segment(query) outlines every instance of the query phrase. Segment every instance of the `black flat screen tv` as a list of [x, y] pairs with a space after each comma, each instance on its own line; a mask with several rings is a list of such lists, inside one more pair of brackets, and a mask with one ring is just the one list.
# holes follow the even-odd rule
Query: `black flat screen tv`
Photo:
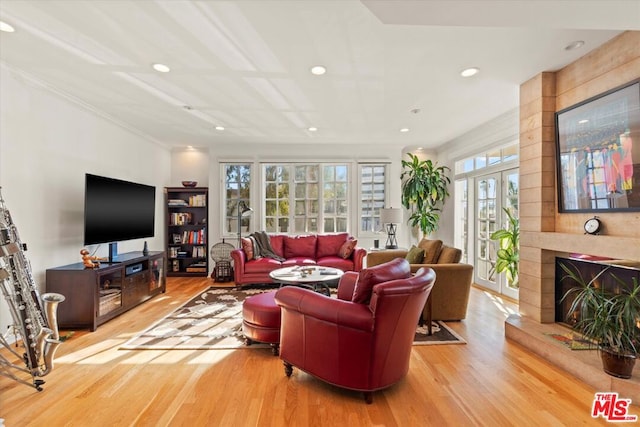
[[[86, 245], [106, 243], [112, 244], [123, 241], [154, 236], [155, 206], [156, 187], [111, 178], [94, 175], [87, 173], [85, 179], [84, 243]], [[110, 248], [110, 258], [117, 256]]]

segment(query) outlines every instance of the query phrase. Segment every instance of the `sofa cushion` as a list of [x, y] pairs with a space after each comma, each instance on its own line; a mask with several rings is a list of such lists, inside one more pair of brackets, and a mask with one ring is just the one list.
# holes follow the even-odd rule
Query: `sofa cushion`
[[274, 270], [274, 269], [281, 268], [282, 264], [278, 261], [271, 258], [265, 258], [255, 259], [251, 261], [244, 264], [245, 273], [268, 273]]
[[371, 298], [372, 291], [374, 286], [380, 283], [398, 279], [402, 279], [410, 277], [411, 273], [409, 263], [403, 258], [397, 258], [393, 260], [373, 267], [363, 269], [359, 274], [355, 287], [352, 299], [354, 303], [368, 304]]
[[340, 233], [338, 234], [334, 234], [318, 235], [317, 239], [316, 258], [322, 258], [328, 256], [336, 256], [338, 253], [342, 245], [347, 239], [349, 237], [348, 233]]
[[253, 242], [248, 238], [241, 238], [242, 248], [245, 254], [246, 260], [247, 261], [253, 260], [254, 258], [254, 251]]
[[462, 255], [462, 250], [444, 245], [443, 245], [437, 262], [438, 264], [451, 263], [459, 263], [461, 259]]
[[438, 258], [442, 247], [442, 240], [430, 240], [425, 238], [420, 241], [418, 245], [419, 248], [424, 249], [424, 256], [423, 263], [428, 264], [432, 264], [437, 263]]
[[355, 239], [351, 238], [351, 239], [346, 240], [341, 246], [338, 252], [338, 256], [339, 256], [344, 259], [350, 258], [357, 244], [357, 239]]
[[270, 235], [270, 241], [273, 251], [279, 256], [284, 257], [284, 241], [287, 236], [283, 235]]
[[344, 259], [338, 256], [327, 256], [329, 257], [324, 257], [317, 260], [317, 265], [325, 267], [331, 267], [339, 269], [343, 271], [354, 271], [354, 262], [350, 259]]
[[316, 253], [317, 236], [313, 235], [311, 236], [297, 236], [293, 237], [289, 236], [285, 236], [284, 241], [284, 258], [305, 257], [315, 259]]
[[405, 257], [406, 260], [411, 264], [420, 264], [423, 262], [424, 256], [424, 249], [416, 247], [417, 246], [413, 245], [412, 246]]

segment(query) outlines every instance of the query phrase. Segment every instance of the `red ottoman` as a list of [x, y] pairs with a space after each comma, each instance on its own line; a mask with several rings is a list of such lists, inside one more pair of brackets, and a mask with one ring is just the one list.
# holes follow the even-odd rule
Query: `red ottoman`
[[243, 332], [246, 338], [246, 344], [251, 345], [253, 341], [271, 344], [274, 355], [278, 355], [279, 351], [281, 312], [280, 308], [275, 302], [275, 291], [252, 296], [244, 300], [243, 305]]

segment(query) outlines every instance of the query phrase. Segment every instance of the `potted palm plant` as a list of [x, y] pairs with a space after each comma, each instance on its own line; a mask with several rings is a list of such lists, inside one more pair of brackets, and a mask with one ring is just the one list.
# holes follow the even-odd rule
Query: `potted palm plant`
[[506, 272], [507, 281], [509, 286], [516, 289], [519, 287], [518, 271], [519, 267], [519, 219], [514, 216], [509, 209], [503, 208], [503, 211], [506, 213], [508, 220], [507, 226], [503, 229], [497, 230], [491, 234], [490, 239], [499, 241], [499, 248], [496, 254], [497, 258], [495, 268], [498, 273]]
[[438, 229], [439, 213], [445, 200], [449, 196], [448, 187], [450, 180], [446, 175], [446, 171], [451, 169], [445, 166], [438, 166], [429, 159], [423, 160], [408, 152], [409, 160], [402, 160], [402, 166], [403, 170], [401, 174], [402, 185], [401, 202], [404, 208], [412, 210], [408, 222], [413, 227], [418, 227], [425, 236]]
[[[568, 319], [578, 313], [578, 320], [573, 327], [585, 337], [595, 343], [600, 352], [604, 370], [607, 374], [621, 378], [630, 378], [633, 370], [640, 346], [640, 331], [638, 324], [640, 317], [640, 285], [637, 278], [633, 277], [630, 283], [626, 283], [607, 269], [603, 270], [588, 281], [584, 279], [578, 270], [560, 262], [561, 267], [568, 277], [576, 282], [575, 286], [566, 292], [562, 300], [574, 298], [567, 313]], [[600, 284], [606, 273], [618, 284], [616, 292], [605, 289]]]

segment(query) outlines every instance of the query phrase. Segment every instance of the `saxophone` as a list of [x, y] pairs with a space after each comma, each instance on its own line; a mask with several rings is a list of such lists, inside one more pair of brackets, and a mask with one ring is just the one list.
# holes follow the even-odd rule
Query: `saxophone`
[[[42, 391], [43, 380], [38, 378], [47, 375], [53, 368], [54, 354], [61, 343], [57, 325], [57, 306], [66, 299], [63, 295], [55, 293], [46, 293], [40, 296], [34, 280], [30, 264], [25, 256], [26, 246], [21, 242], [15, 225], [0, 192], [0, 288], [9, 307], [13, 322], [6, 335], [0, 334], [0, 344], [11, 354], [24, 362], [25, 367], [12, 362], [0, 351], [0, 374], [21, 383], [35, 387], [38, 391]], [[15, 335], [15, 346], [24, 348], [24, 354], [19, 354], [7, 340], [9, 334]], [[31, 383], [26, 379], [24, 374], [31, 375]]]

